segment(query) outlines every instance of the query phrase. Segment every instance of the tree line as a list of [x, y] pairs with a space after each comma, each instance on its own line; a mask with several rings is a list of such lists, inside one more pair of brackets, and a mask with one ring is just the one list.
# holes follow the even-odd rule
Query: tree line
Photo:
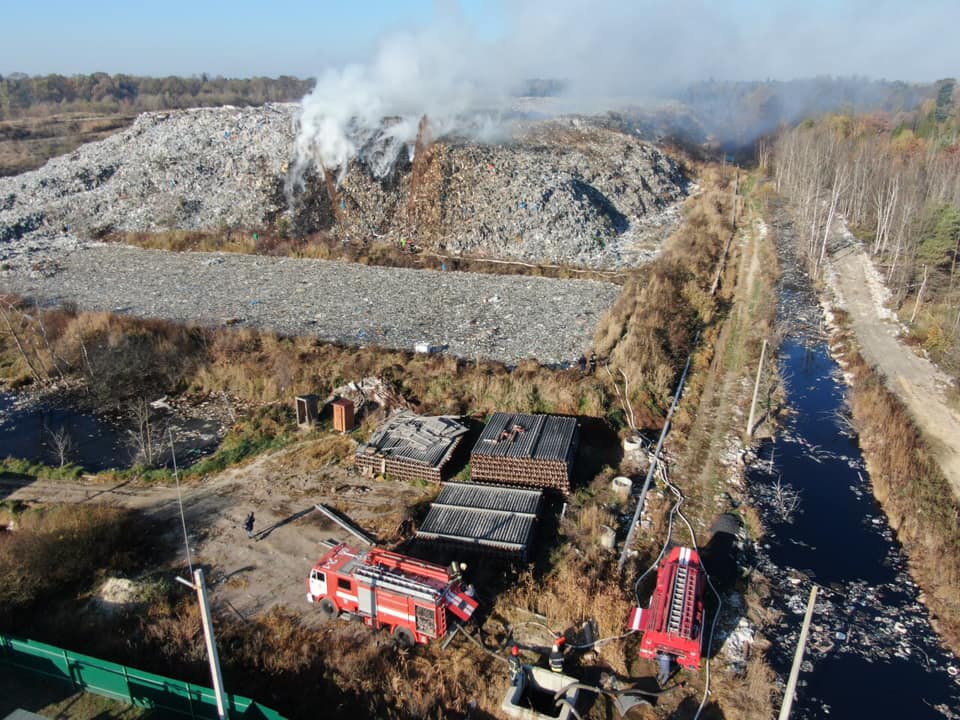
[[897, 309], [910, 325], [915, 338], [954, 373], [960, 372], [960, 113], [955, 80], [940, 80], [932, 97], [925, 100], [915, 112], [905, 114], [831, 115], [803, 123], [759, 144], [760, 165], [772, 163], [777, 191], [790, 198], [811, 268], [815, 273], [821, 269], [828, 247], [828, 231], [835, 218], [842, 215], [852, 232], [863, 241], [880, 269], [884, 272]]
[[855, 76], [849, 77], [820, 76], [786, 81], [773, 80], [757, 81], [704, 81], [690, 84], [676, 98], [692, 109], [704, 128], [729, 152], [751, 151], [757, 137], [776, 131], [784, 123], [792, 124], [811, 116], [832, 112], [863, 113], [878, 111], [893, 114], [903, 111], [913, 111], [934, 94], [936, 88], [931, 84], [878, 80]]
[[314, 81], [290, 76], [245, 78], [241, 79], [204, 75], [188, 77], [169, 76], [160, 78], [119, 74], [98, 73], [68, 76], [57, 74], [34, 76], [15, 73], [6, 76], [0, 75], [0, 120], [30, 117], [41, 117], [64, 112], [93, 112], [100, 113], [123, 112], [137, 113], [142, 111], [225, 105], [256, 105], [265, 103], [298, 100], [312, 89]]

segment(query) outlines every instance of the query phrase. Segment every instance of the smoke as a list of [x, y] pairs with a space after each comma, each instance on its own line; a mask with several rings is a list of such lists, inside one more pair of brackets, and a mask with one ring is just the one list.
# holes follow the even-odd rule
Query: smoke
[[597, 112], [659, 96], [678, 97], [684, 86], [710, 78], [733, 80], [789, 79], [823, 74], [895, 77], [930, 80], [960, 72], [946, 29], [960, 21], [960, 5], [954, 0], [920, 1], [905, 19], [902, 5], [888, 0], [856, 0], [839, 10], [830, 3], [815, 2], [799, 7], [746, 1], [710, 3], [705, 0], [676, 0], [670, 4], [645, 0], [623, 3], [601, 0], [513, 0], [498, 6], [504, 14], [501, 31], [483, 40], [452, 0], [437, 4], [432, 22], [413, 30], [393, 32], [380, 39], [369, 61], [323, 70], [313, 91], [302, 100], [295, 149], [295, 180], [311, 166], [335, 173], [341, 181], [351, 161], [359, 160], [377, 177], [389, 176], [398, 157], [412, 154], [420, 118], [426, 113], [434, 137], [455, 134], [476, 139], [501, 138], [507, 131], [504, 120], [516, 111], [515, 90], [527, 78], [563, 79], [564, 96], [540, 105], [550, 112]]
[[318, 78], [315, 88], [302, 101], [295, 146], [296, 176], [312, 165], [339, 174], [340, 181], [352, 159], [361, 158], [375, 177], [382, 178], [390, 174], [397, 158], [406, 152], [411, 158], [421, 116], [428, 116], [433, 137], [456, 133], [477, 138], [490, 138], [497, 135], [504, 90], [477, 56], [481, 48], [465, 20], [453, 7], [428, 26], [413, 32], [397, 32], [382, 38], [370, 62], [325, 70]]

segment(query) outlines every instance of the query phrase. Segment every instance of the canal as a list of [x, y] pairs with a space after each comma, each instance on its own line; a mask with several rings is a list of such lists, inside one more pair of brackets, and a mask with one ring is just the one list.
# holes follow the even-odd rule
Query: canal
[[[770, 658], [775, 671], [786, 680], [812, 582], [820, 586], [792, 718], [960, 718], [960, 662], [940, 644], [921, 599], [921, 591], [911, 579], [905, 555], [874, 497], [856, 437], [845, 420], [845, 386], [841, 370], [830, 354], [821, 326], [821, 314], [809, 280], [801, 273], [792, 252], [790, 227], [779, 227], [783, 274], [779, 289], [780, 318], [790, 329], [780, 349], [779, 365], [785, 382], [790, 410], [777, 440], [760, 447], [759, 459], [749, 474], [750, 491], [768, 530], [761, 547], [761, 569], [773, 582], [772, 604], [781, 613], [778, 627], [767, 632], [773, 639]], [[800, 499], [795, 512], [787, 512], [793, 493]]]

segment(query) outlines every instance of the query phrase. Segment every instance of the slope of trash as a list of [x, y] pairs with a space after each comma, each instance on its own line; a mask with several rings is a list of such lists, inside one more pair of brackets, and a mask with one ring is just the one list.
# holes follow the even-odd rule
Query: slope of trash
[[602, 267], [632, 264], [652, 256], [679, 219], [678, 203], [687, 193], [687, 181], [677, 164], [655, 147], [629, 134], [580, 117], [514, 125], [496, 145], [449, 137], [423, 143], [419, 159], [410, 146], [378, 148], [391, 156], [360, 155], [335, 182], [317, 167], [294, 179], [298, 105], [271, 104], [255, 108], [224, 107], [141, 114], [131, 128], [52, 160], [38, 170], [0, 180], [0, 261], [13, 262], [20, 256], [124, 232], [160, 232], [170, 230], [247, 230], [304, 235], [323, 232], [345, 242], [366, 243], [373, 241], [429, 247], [453, 253]]

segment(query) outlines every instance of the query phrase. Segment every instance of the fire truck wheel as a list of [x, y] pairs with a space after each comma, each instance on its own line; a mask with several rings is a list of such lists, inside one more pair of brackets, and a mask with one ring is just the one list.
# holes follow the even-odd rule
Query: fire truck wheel
[[394, 638], [398, 645], [403, 648], [412, 648], [415, 644], [415, 638], [413, 633], [409, 628], [397, 626], [394, 631]]
[[334, 602], [328, 598], [324, 598], [319, 603], [319, 608], [323, 616], [327, 619], [332, 619], [339, 613]]

